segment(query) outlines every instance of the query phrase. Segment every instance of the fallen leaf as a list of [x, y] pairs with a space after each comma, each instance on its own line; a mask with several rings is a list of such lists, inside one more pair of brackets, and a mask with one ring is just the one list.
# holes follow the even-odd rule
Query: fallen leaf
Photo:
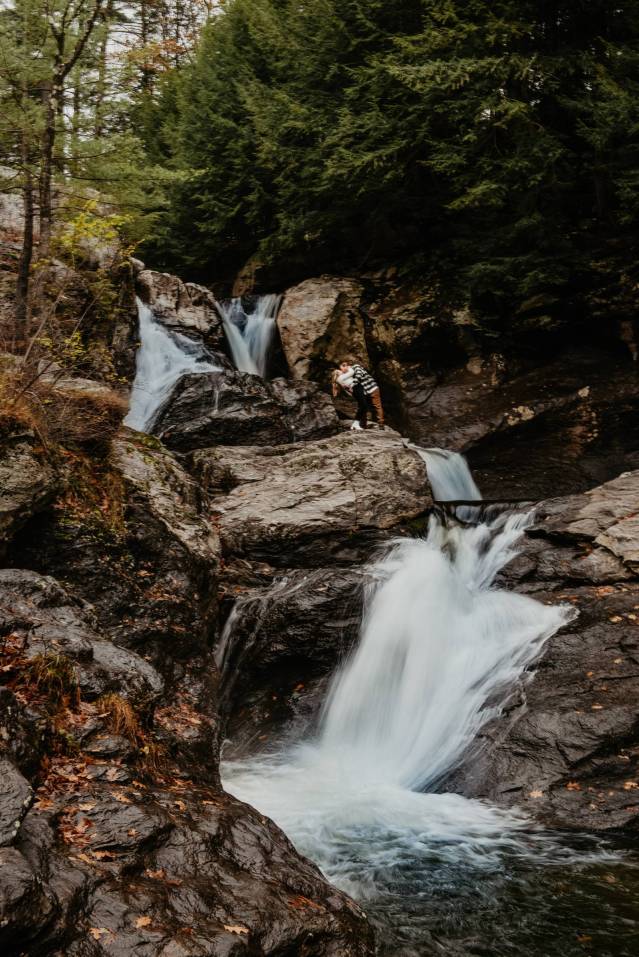
[[592, 939], [592, 937], [588, 935], [577, 935], [577, 942], [584, 944], [590, 942]]
[[93, 866], [95, 862], [86, 854], [83, 852], [81, 852], [74, 856], [75, 858]]
[[152, 920], [149, 916], [142, 916], [137, 918], [135, 924], [136, 928], [140, 928], [148, 926], [151, 924]]
[[614, 664], [620, 664], [624, 661], [623, 660], [622, 658], [617, 658], [615, 659], [614, 660]]
[[249, 934], [249, 929], [240, 925], [224, 925], [224, 929], [229, 932], [235, 934], [241, 935], [245, 934]]
[[621, 616], [616, 615], [609, 618], [610, 622], [614, 623], [618, 623], [622, 621], [623, 620]]
[[102, 936], [108, 935], [112, 932], [105, 928], [96, 928], [92, 927], [88, 930], [95, 940], [100, 940]]
[[541, 790], [534, 790], [529, 793], [530, 798], [539, 798], [543, 797], [543, 791]]
[[595, 704], [591, 705], [591, 710], [603, 710], [603, 706], [600, 704]]
[[131, 804], [133, 803], [131, 799], [127, 797], [124, 793], [120, 792], [114, 792], [113, 795], [116, 800], [121, 803], [127, 804]]
[[163, 879], [166, 877], [166, 873], [164, 869], [161, 869], [154, 871], [150, 869], [146, 869], [145, 872], [146, 876], [153, 879]]
[[639, 786], [636, 781], [626, 781], [623, 786], [624, 790], [630, 790], [637, 789]]
[[90, 811], [96, 807], [96, 802], [88, 802], [86, 803], [82, 803], [78, 805], [78, 809], [82, 811]]
[[573, 791], [577, 791], [581, 790], [581, 786], [578, 782], [574, 781], [571, 781], [566, 784], [566, 789]]
[[173, 803], [182, 811], [186, 811], [186, 805], [184, 801], [180, 800], [175, 800]]

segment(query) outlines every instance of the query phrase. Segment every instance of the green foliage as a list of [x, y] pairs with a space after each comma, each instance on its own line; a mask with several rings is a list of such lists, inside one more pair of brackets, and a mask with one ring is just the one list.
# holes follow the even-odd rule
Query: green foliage
[[450, 283], [492, 318], [508, 315], [516, 303], [542, 293], [567, 295], [592, 281], [591, 261], [608, 257], [610, 241], [634, 228], [639, 205], [639, 10], [635, 3], [575, 0], [535, 3], [530, 0], [324, 0], [229, 0], [206, 27], [192, 62], [174, 74], [147, 108], [146, 140], [152, 155], [174, 174], [168, 210], [160, 215], [152, 253], [161, 261], [209, 278], [227, 275], [255, 252], [268, 262], [288, 261], [301, 271], [361, 267], [394, 258], [418, 255], [447, 275]]

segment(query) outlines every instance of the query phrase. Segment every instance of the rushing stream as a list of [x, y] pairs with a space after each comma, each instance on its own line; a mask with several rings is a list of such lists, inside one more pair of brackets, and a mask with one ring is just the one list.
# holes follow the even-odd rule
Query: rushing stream
[[222, 317], [226, 336], [236, 368], [242, 371], [265, 377], [267, 372], [269, 356], [275, 333], [276, 319], [282, 297], [276, 293], [256, 297], [251, 308], [246, 306], [241, 298], [235, 298], [225, 302], [218, 302], [218, 308]]
[[[493, 586], [497, 573], [511, 558], [531, 515], [494, 510], [486, 516], [476, 510], [476, 521], [446, 522], [433, 516], [426, 538], [397, 541], [375, 567], [375, 585], [367, 596], [359, 643], [332, 682], [316, 739], [282, 746], [250, 759], [226, 764], [223, 771], [226, 788], [275, 820], [303, 853], [316, 862], [331, 881], [360, 901], [379, 930], [380, 954], [406, 957], [431, 954], [532, 955], [539, 957], [565, 957], [569, 954], [630, 955], [638, 953], [632, 886], [638, 879], [631, 868], [622, 892], [615, 872], [624, 866], [621, 856], [588, 839], [563, 840], [542, 830], [522, 814], [435, 790], [469, 747], [484, 723], [498, 712], [507, 692], [538, 656], [544, 642], [574, 614], [571, 608], [549, 605]], [[437, 500], [479, 499], [479, 494], [463, 458], [438, 450], [422, 451]]]
[[136, 358], [136, 373], [131, 392], [129, 411], [124, 424], [140, 431], [149, 431], [158, 411], [170, 394], [180, 377], [188, 373], [202, 373], [219, 371], [220, 367], [212, 359], [203, 345], [179, 333], [170, 331], [156, 319], [148, 305], [137, 299], [140, 345]]

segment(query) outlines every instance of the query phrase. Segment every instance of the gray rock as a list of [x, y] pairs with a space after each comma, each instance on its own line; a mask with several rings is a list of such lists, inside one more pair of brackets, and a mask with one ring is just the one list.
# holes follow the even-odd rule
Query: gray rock
[[150, 306], [156, 319], [170, 329], [201, 339], [212, 349], [223, 352], [227, 349], [221, 319], [216, 308], [214, 295], [207, 288], [193, 283], [184, 283], [177, 276], [145, 269], [137, 273], [136, 284], [140, 297]]
[[25, 945], [49, 923], [54, 914], [54, 906], [49, 896], [45, 893], [41, 882], [20, 852], [14, 848], [0, 848], [0, 946], [5, 954], [24, 953]]
[[307, 280], [286, 291], [277, 319], [283, 349], [292, 377], [296, 379], [318, 378], [345, 357], [352, 355], [365, 364], [369, 362], [363, 315], [360, 308], [363, 289], [361, 284], [355, 280], [326, 276]]
[[20, 770], [27, 775], [35, 773], [39, 765], [44, 742], [45, 724], [36, 713], [30, 710], [6, 687], [0, 687], [0, 754], [7, 755]]
[[540, 661], [510, 697], [504, 714], [484, 728], [462, 766], [442, 786], [499, 803], [516, 804], [556, 826], [605, 830], [638, 830], [639, 808], [634, 795], [639, 789], [639, 586], [634, 559], [635, 536], [616, 537], [621, 526], [635, 520], [621, 517], [636, 507], [639, 473], [635, 472], [580, 495], [544, 503], [536, 524], [524, 539], [523, 554], [504, 571], [504, 580], [541, 600], [572, 603], [580, 615], [548, 641]]
[[0, 449], [0, 557], [2, 557], [11, 538], [24, 524], [32, 516], [45, 508], [52, 500], [60, 486], [60, 479], [53, 466], [49, 463], [43, 450], [37, 451], [32, 440], [27, 437], [7, 442]]
[[386, 539], [388, 531], [423, 515], [432, 503], [425, 468], [420, 458], [404, 446], [401, 436], [391, 430], [350, 432], [319, 441], [271, 448], [220, 448], [199, 452], [194, 457], [194, 467], [204, 481], [211, 468], [219, 480], [220, 470], [226, 475], [231, 491], [212, 500], [212, 509], [219, 512], [219, 528], [225, 552], [267, 561], [277, 566], [324, 564], [329, 557], [352, 561], [361, 546]]
[[219, 540], [210, 523], [202, 513], [199, 489], [193, 480], [176, 461], [174, 457], [160, 446], [126, 434], [126, 432], [112, 443], [111, 461], [121, 475], [127, 487], [129, 506], [145, 512], [147, 519], [162, 527], [164, 537], [168, 537], [181, 546], [191, 559], [215, 567], [219, 559]]
[[83, 693], [90, 697], [96, 697], [109, 691], [116, 691], [137, 701], [147, 702], [156, 699], [163, 688], [163, 681], [152, 665], [137, 654], [115, 646], [96, 633], [94, 618], [53, 579], [31, 571], [14, 569], [0, 569], [0, 630], [10, 631], [23, 640], [23, 655], [29, 659], [39, 655], [64, 656], [74, 663], [78, 684]]
[[154, 425], [154, 431], [169, 448], [182, 453], [218, 444], [268, 445], [317, 438], [335, 433], [338, 428], [337, 417], [329, 396], [321, 393], [315, 385], [307, 382], [287, 383], [276, 380], [269, 383], [255, 376], [239, 372], [225, 372], [197, 375], [188, 375], [180, 379], [167, 403], [160, 411]]
[[357, 640], [361, 622], [364, 588], [372, 581], [371, 572], [364, 567], [336, 569], [325, 567], [318, 569], [295, 569], [281, 572], [268, 587], [250, 587], [240, 593], [232, 610], [216, 654], [222, 671], [221, 704], [229, 724], [227, 737], [232, 738], [234, 753], [241, 751], [248, 745], [253, 749], [272, 726], [281, 734], [281, 724], [292, 721], [312, 720], [316, 715], [325, 688], [323, 679], [333, 671]]
[[32, 799], [32, 789], [25, 779], [10, 761], [0, 757], [0, 848], [13, 843], [18, 835], [22, 820], [27, 812]]

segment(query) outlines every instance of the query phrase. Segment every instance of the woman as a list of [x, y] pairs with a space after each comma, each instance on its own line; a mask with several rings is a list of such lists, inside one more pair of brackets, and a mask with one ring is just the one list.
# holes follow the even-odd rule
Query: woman
[[343, 360], [333, 375], [333, 396], [337, 395], [340, 387], [353, 396], [357, 402], [357, 421], [361, 429], [366, 429], [369, 409], [380, 426], [384, 427], [384, 416], [379, 387], [372, 377], [363, 366], [355, 362], [351, 364], [348, 360]]

